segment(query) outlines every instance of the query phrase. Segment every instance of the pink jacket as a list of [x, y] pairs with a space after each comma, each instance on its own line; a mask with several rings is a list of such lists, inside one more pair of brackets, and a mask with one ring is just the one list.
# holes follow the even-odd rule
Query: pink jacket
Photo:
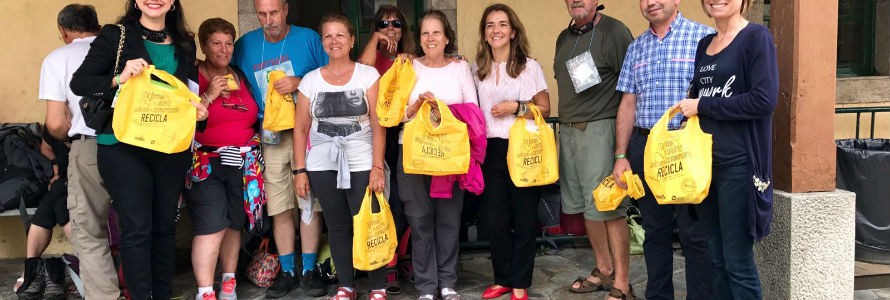
[[481, 166], [485, 158], [487, 144], [485, 119], [481, 110], [475, 103], [462, 103], [460, 104], [453, 104], [448, 106], [455, 117], [459, 120], [467, 124], [470, 146], [471, 158], [468, 173], [459, 175], [433, 176], [431, 180], [430, 193], [430, 198], [451, 198], [453, 182], [458, 181], [460, 188], [477, 195], [481, 194], [485, 188], [483, 175], [481, 170]]

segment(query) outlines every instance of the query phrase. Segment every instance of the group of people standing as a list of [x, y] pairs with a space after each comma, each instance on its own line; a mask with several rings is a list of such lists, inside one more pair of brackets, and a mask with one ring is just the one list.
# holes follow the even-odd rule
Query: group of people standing
[[[465, 190], [481, 195], [479, 226], [490, 239], [494, 279], [481, 298], [492, 299], [509, 293], [512, 299], [528, 299], [535, 257], [539, 187], [518, 187], [511, 181], [506, 159], [510, 127], [533, 109], [548, 117], [551, 102], [542, 66], [531, 55], [527, 33], [516, 12], [505, 4], [490, 5], [481, 16], [475, 62], [469, 63], [456, 54], [456, 35], [444, 13], [432, 9], [421, 17], [417, 35], [412, 37], [405, 15], [394, 6], [382, 5], [375, 16], [376, 30], [356, 62], [350, 58], [357, 32], [344, 15], [324, 16], [317, 31], [287, 24], [288, 4], [283, 0], [254, 0], [261, 28], [238, 36], [232, 23], [220, 18], [207, 19], [198, 27], [198, 46], [186, 26], [180, 0], [130, 0], [118, 24], [99, 28], [91, 6], [70, 5], [59, 15], [59, 27], [67, 45], [47, 57], [42, 70], [40, 99], [47, 100], [47, 127], [56, 139], [70, 141], [67, 204], [72, 244], [79, 257], [86, 299], [116, 299], [120, 292], [103, 227], [112, 201], [119, 216], [123, 273], [131, 299], [169, 299], [172, 295], [177, 204], [181, 194], [186, 200], [193, 225], [192, 264], [198, 289], [196, 299], [237, 299], [235, 275], [243, 228], [263, 215], [245, 210], [245, 203], [264, 202], [282, 268], [265, 296], [279, 299], [298, 287], [313, 298], [329, 293], [316, 267], [323, 223], [326, 227], [340, 283], [331, 300], [357, 299], [352, 260], [353, 216], [357, 214], [366, 190], [388, 192], [399, 236], [410, 230], [414, 284], [420, 300], [458, 300], [457, 271], [460, 218]], [[604, 176], [631, 171], [643, 175], [643, 151], [650, 128], [666, 110], [675, 109], [687, 117], [699, 115], [704, 130], [715, 137], [712, 192], [701, 205], [659, 206], [651, 196], [639, 199], [646, 236], [644, 251], [648, 275], [646, 299], [673, 299], [671, 233], [676, 219], [686, 260], [689, 299], [757, 299], [762, 296], [753, 257], [753, 242], [768, 234], [772, 200], [770, 148], [771, 116], [777, 98], [777, 71], [774, 44], [768, 30], [741, 17], [750, 0], [700, 0], [704, 11], [715, 20], [716, 30], [684, 18], [678, 8], [680, 0], [639, 0], [640, 10], [651, 26], [635, 40], [623, 22], [598, 12], [603, 8], [597, 0], [564, 0], [572, 23], [558, 35], [553, 67], [559, 92], [559, 162], [563, 213], [582, 214], [596, 263], [590, 275], [577, 278], [568, 288], [575, 293], [607, 291], [606, 299], [635, 299], [630, 283], [626, 203], [611, 211], [597, 211], [590, 193]], [[378, 80], [399, 58], [411, 60], [416, 78], [402, 121], [413, 120], [423, 104], [431, 106], [434, 120], [443, 103], [471, 128], [485, 132], [481, 167], [484, 189], [403, 171], [402, 126], [385, 128], [377, 122]], [[150, 65], [174, 75], [200, 96], [194, 147], [181, 153], [166, 154], [122, 143], [116, 140], [111, 122], [100, 128], [86, 127], [77, 104], [81, 96], [108, 96]], [[296, 118], [292, 130], [270, 131], [262, 128], [269, 89], [294, 101]], [[383, 268], [369, 272], [369, 299], [378, 300], [401, 291]], [[301, 269], [297, 269], [295, 228], [299, 228]], [[71, 25], [71, 17], [83, 17], [89, 26]], [[212, 286], [218, 272], [222, 278], [218, 294]], [[269, 82], [271, 72], [284, 72], [283, 78]], [[681, 127], [679, 116], [670, 123], [672, 130]], [[195, 59], [199, 47], [206, 59]]]

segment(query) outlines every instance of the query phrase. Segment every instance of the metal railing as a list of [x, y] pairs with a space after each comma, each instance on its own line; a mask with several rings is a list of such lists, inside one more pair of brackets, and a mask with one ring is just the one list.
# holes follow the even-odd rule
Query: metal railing
[[890, 107], [846, 107], [842, 108], [835, 108], [835, 114], [856, 114], [856, 121], [855, 138], [858, 139], [860, 138], [860, 133], [861, 115], [864, 113], [870, 113], [871, 118], [870, 121], [870, 131], [869, 138], [872, 139], [874, 138], [875, 125], [875, 119], [876, 113], [883, 112], [890, 112]]

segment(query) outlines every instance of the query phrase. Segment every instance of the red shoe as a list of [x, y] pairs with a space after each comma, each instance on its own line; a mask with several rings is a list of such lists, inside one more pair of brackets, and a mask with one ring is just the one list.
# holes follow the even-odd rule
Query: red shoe
[[511, 300], [527, 300], [529, 299], [528, 294], [528, 292], [527, 289], [522, 297], [518, 297], [514, 294], [516, 293], [511, 293]]
[[512, 291], [512, 288], [508, 287], [497, 287], [494, 285], [492, 285], [485, 290], [482, 295], [482, 299], [492, 299], [497, 298], [503, 295]]

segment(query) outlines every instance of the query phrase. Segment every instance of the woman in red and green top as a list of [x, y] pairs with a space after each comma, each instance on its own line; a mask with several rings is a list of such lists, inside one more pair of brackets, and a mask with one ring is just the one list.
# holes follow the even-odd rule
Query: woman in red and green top
[[205, 20], [200, 26], [198, 34], [201, 49], [207, 59], [198, 64], [199, 89], [202, 101], [208, 108], [209, 115], [205, 129], [195, 135], [196, 146], [190, 179], [192, 183], [186, 195], [193, 225], [194, 236], [191, 258], [198, 290], [196, 299], [216, 299], [213, 287], [215, 274], [214, 270], [219, 259], [222, 273], [219, 299], [235, 300], [235, 275], [241, 238], [240, 233], [245, 223], [251, 224], [261, 214], [245, 213], [245, 201], [252, 204], [262, 204], [262, 185], [261, 166], [256, 158], [259, 150], [256, 130], [258, 107], [247, 87], [243, 74], [229, 65], [234, 48], [235, 28], [229, 21], [218, 18]]

